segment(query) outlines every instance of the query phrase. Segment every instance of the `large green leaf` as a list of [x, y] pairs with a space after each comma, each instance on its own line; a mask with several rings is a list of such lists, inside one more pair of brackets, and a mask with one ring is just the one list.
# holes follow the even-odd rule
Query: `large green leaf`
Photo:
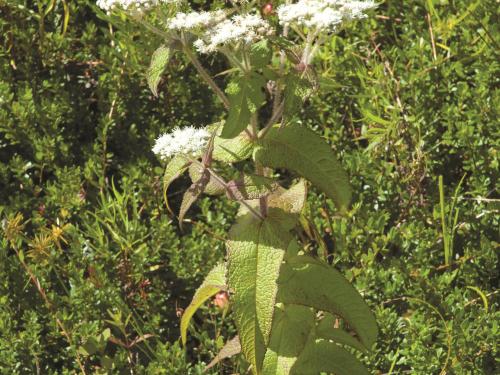
[[369, 349], [376, 341], [378, 330], [374, 315], [354, 287], [336, 270], [327, 264], [308, 256], [290, 257], [282, 267], [278, 282], [279, 286], [278, 300], [286, 304], [298, 304], [313, 307], [318, 310], [326, 311], [339, 316], [354, 330], [362, 344]]
[[[315, 319], [315, 310], [306, 306], [290, 304], [286, 305], [279, 303], [275, 311], [275, 316], [268, 349], [266, 353], [262, 371], [262, 375], [272, 375], [307, 374], [316, 375], [322, 372], [334, 372], [339, 375], [358, 374], [367, 375], [366, 369], [355, 357], [340, 346], [321, 336], [328, 327], [320, 327], [324, 319], [316, 326]], [[332, 327], [332, 329], [344, 333], [334, 337], [343, 337], [350, 334]]]
[[169, 61], [171, 54], [170, 49], [166, 46], [162, 45], [153, 54], [149, 68], [147, 72], [147, 81], [150, 88], [152, 92], [155, 96], [158, 96], [157, 88], [160, 81], [163, 73]]
[[278, 305], [276, 309], [271, 336], [268, 349], [265, 356], [262, 372], [263, 375], [288, 375], [292, 367], [304, 348], [308, 340], [309, 335], [314, 328], [315, 320], [314, 310], [306, 306], [294, 305]]
[[266, 82], [263, 76], [256, 73], [250, 73], [244, 76], [239, 76], [229, 83], [226, 91], [229, 96], [230, 105], [228, 117], [221, 133], [221, 138], [233, 138], [239, 135], [250, 123], [251, 115], [259, 109], [265, 99], [263, 88]]
[[312, 131], [298, 124], [292, 124], [281, 129], [277, 126], [273, 127], [254, 150], [254, 157], [256, 161], [268, 167], [277, 168], [285, 168], [293, 171], [306, 178], [333, 200], [340, 210], [345, 210], [349, 205], [351, 198], [351, 189], [347, 174], [342, 168], [328, 144], [318, 135]]
[[255, 373], [259, 373], [263, 360], [271, 329], [277, 288], [277, 281], [284, 254], [292, 237], [288, 230], [283, 229], [279, 224], [269, 219], [261, 220], [255, 218], [249, 214], [238, 217], [236, 223], [230, 231], [227, 244], [228, 252], [228, 266], [227, 279], [231, 294], [231, 305], [235, 321], [237, 326], [243, 353], [248, 361], [252, 364]]
[[166, 205], [169, 212], [173, 213], [169, 205], [167, 196], [167, 192], [168, 188], [172, 182], [183, 174], [188, 168], [191, 163], [185, 156], [181, 155], [177, 155], [169, 161], [166, 167], [163, 179], [163, 190], [164, 200]]
[[313, 336], [309, 340], [301, 354], [291, 369], [290, 374], [297, 375], [317, 375], [323, 372], [330, 373], [334, 373], [337, 375], [369, 375], [369, 373], [361, 362], [359, 362], [355, 356], [335, 343], [326, 340], [318, 339]]
[[181, 320], [181, 336], [183, 344], [185, 345], [187, 338], [187, 329], [192, 317], [196, 311], [205, 301], [219, 292], [226, 289], [226, 281], [225, 277], [226, 271], [226, 264], [220, 263], [211, 270], [200, 287], [196, 291], [190, 304], [183, 313]]

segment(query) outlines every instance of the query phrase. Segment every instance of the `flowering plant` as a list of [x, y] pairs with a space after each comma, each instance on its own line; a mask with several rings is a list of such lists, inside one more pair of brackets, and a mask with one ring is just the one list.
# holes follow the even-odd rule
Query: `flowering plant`
[[[228, 110], [224, 121], [202, 127], [177, 129], [158, 138], [152, 150], [165, 162], [164, 187], [165, 199], [170, 183], [187, 171], [193, 183], [184, 194], [179, 215], [181, 225], [188, 210], [201, 194], [224, 195], [241, 204], [236, 221], [228, 235], [226, 260], [211, 271], [184, 312], [181, 322], [181, 337], [185, 344], [190, 318], [206, 300], [223, 292], [229, 297], [229, 304], [239, 335], [228, 342], [216, 359], [220, 360], [241, 351], [254, 374], [315, 374], [332, 371], [338, 374], [366, 374], [366, 370], [349, 348], [363, 351], [369, 349], [376, 341], [377, 327], [373, 315], [359, 294], [341, 274], [327, 264], [300, 249], [294, 234], [299, 225], [306, 200], [308, 181], [335, 202], [340, 215], [347, 211], [351, 197], [349, 180], [328, 144], [312, 131], [299, 124], [298, 111], [304, 101], [320, 88], [313, 60], [318, 50], [331, 34], [341, 29], [348, 22], [365, 16], [364, 12], [376, 5], [371, 1], [313, 0], [286, 1], [276, 7], [253, 1], [231, 0], [230, 6], [209, 11], [193, 11], [185, 2], [174, 0], [98, 0], [98, 6], [109, 12], [119, 9], [164, 39], [164, 44], [153, 54], [147, 80], [154, 95], [172, 53], [183, 53]], [[219, 54], [227, 59], [229, 81], [225, 89], [220, 88], [198, 58], [198, 54]], [[239, 177], [228, 180], [217, 171], [220, 164], [230, 165], [251, 159], [253, 173], [240, 173]], [[300, 179], [286, 189], [275, 177], [277, 168], [294, 172]], [[157, 14], [155, 25], [148, 22], [148, 12]]]

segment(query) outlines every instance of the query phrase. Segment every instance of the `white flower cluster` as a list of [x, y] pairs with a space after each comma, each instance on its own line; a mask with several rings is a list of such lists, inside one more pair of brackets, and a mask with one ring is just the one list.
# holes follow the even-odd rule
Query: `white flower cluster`
[[190, 126], [183, 128], [176, 128], [170, 133], [164, 134], [157, 139], [153, 148], [152, 151], [162, 159], [167, 159], [176, 155], [179, 154], [194, 156], [206, 146], [211, 136], [209, 132], [202, 128], [200, 129]]
[[205, 12], [207, 11], [185, 13], [181, 12], [177, 13], [173, 18], [169, 20], [168, 28], [172, 30], [192, 30], [204, 27], [207, 27], [222, 21], [226, 18], [226, 13], [222, 10], [218, 10], [211, 12]]
[[215, 51], [218, 47], [232, 43], [237, 43], [242, 42], [247, 44], [261, 39], [265, 36], [273, 33], [271, 25], [258, 14], [250, 14], [237, 15], [216, 24], [205, 31], [201, 38], [195, 41], [194, 45], [197, 50], [202, 53], [210, 53]]
[[120, 7], [124, 9], [128, 9], [130, 8], [139, 10], [143, 9], [147, 9], [158, 5], [161, 3], [175, 3], [179, 0], [97, 0], [96, 4], [101, 8], [106, 11], [110, 11], [116, 7]]
[[335, 30], [336, 26], [345, 21], [365, 17], [364, 11], [378, 6], [375, 2], [370, 0], [366, 1], [328, 0], [299, 0], [297, 3], [279, 6], [277, 12], [280, 23], [284, 25], [294, 25], [303, 26], [318, 30]]

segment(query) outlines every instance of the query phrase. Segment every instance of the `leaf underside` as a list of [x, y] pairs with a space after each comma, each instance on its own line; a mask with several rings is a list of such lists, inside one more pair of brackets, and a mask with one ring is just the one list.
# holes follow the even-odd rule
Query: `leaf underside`
[[181, 319], [181, 336], [182, 342], [185, 346], [187, 339], [187, 331], [191, 318], [199, 307], [207, 300], [222, 290], [226, 290], [226, 280], [225, 276], [226, 272], [226, 264], [220, 263], [215, 266], [209, 273], [202, 284], [197, 290], [189, 306], [185, 310]]
[[239, 217], [230, 232], [227, 244], [228, 254], [228, 265], [227, 280], [231, 293], [231, 305], [234, 317], [238, 330], [243, 354], [257, 372], [261, 367], [271, 330], [277, 287], [277, 281], [284, 254], [292, 237], [287, 231], [282, 229], [279, 224], [268, 219], [264, 220], [259, 220], [247, 214]]
[[147, 72], [147, 81], [150, 89], [155, 96], [158, 96], [158, 85], [161, 79], [162, 74], [167, 66], [170, 59], [170, 49], [166, 46], [161, 46], [153, 53], [151, 62]]

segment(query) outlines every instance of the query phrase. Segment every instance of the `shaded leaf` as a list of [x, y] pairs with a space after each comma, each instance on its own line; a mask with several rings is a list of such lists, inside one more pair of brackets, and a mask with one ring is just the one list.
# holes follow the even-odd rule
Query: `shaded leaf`
[[166, 167], [163, 179], [163, 190], [164, 200], [166, 205], [169, 212], [173, 214], [173, 212], [170, 207], [168, 202], [167, 193], [168, 188], [172, 182], [183, 174], [188, 168], [191, 163], [190, 161], [186, 159], [183, 155], [177, 155], [169, 161]]
[[[223, 194], [226, 190], [223, 185], [222, 185], [210, 175], [209, 180], [203, 192], [210, 195], [219, 195]], [[193, 164], [189, 168], [189, 173], [190, 177], [193, 182], [198, 181], [202, 176], [203, 171], [203, 167]]]
[[162, 45], [153, 53], [150, 65], [147, 72], [147, 81], [150, 89], [155, 96], [158, 96], [157, 88], [160, 81], [163, 73], [168, 64], [171, 55], [170, 50], [167, 46]]
[[278, 283], [279, 287], [278, 300], [286, 304], [299, 304], [313, 307], [318, 310], [326, 311], [339, 316], [354, 330], [364, 346], [369, 349], [376, 341], [378, 330], [375, 318], [373, 314], [362, 298], [352, 285], [334, 268], [313, 258], [306, 256], [290, 257], [282, 267]]
[[362, 352], [366, 352], [366, 348], [354, 337], [344, 330], [339, 328], [335, 328], [335, 318], [333, 315], [326, 313], [326, 315], [319, 323], [316, 328], [316, 334], [318, 338], [320, 338], [334, 341], [337, 343], [350, 346]]
[[306, 345], [302, 353], [295, 363], [291, 370], [290, 374], [311, 375], [317, 375], [322, 372], [331, 373], [338, 375], [369, 375], [369, 373], [363, 365], [355, 356], [336, 344], [325, 340], [317, 339], [312, 337]]
[[351, 199], [351, 189], [347, 175], [341, 166], [330, 147], [321, 137], [310, 130], [298, 124], [292, 124], [280, 130], [277, 126], [272, 128], [254, 151], [254, 159], [265, 166], [275, 168], [285, 168], [293, 171], [306, 178], [333, 200], [340, 211], [347, 209]]
[[191, 318], [199, 307], [208, 299], [215, 295], [220, 291], [226, 289], [226, 280], [225, 276], [226, 272], [226, 264], [220, 263], [211, 270], [200, 287], [196, 291], [190, 304], [183, 313], [181, 320], [181, 338], [184, 345], [185, 345], [187, 338], [187, 331]]
[[198, 198], [202, 194], [210, 180], [210, 174], [208, 170], [204, 169], [199, 179], [190, 186], [188, 190], [184, 193], [183, 198], [180, 209], [179, 216], [179, 223], [182, 227], [183, 220], [187, 212], [192, 205]]

